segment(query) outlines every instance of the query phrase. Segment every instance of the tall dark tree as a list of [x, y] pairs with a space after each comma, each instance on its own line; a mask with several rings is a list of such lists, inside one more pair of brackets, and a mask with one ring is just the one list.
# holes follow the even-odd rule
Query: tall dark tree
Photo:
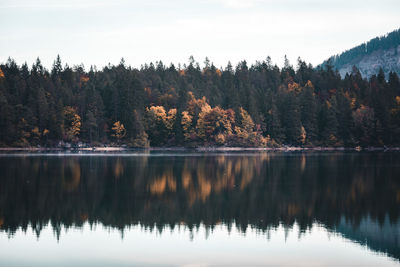
[[307, 143], [311, 143], [315, 142], [318, 134], [317, 115], [317, 103], [314, 94], [314, 87], [310, 81], [308, 81], [302, 91], [300, 95], [301, 117], [301, 121], [304, 128], [306, 132], [306, 139]]
[[[330, 62], [316, 69], [299, 58], [296, 70], [285, 56], [284, 68], [273, 65], [270, 58], [250, 65], [245, 61], [240, 62], [234, 67], [230, 63], [224, 68], [218, 68], [207, 58], [202, 66], [191, 57], [186, 65], [167, 66], [160, 62], [145, 64], [139, 69], [132, 68], [123, 60], [116, 66], [110, 64], [99, 71], [94, 65], [87, 72], [83, 65], [69, 66], [63, 63], [58, 55], [49, 72], [38, 58], [30, 69], [26, 63], [21, 66], [11, 59], [0, 65], [0, 146], [58, 145], [62, 140], [75, 142], [79, 141], [96, 144], [116, 142], [136, 147], [149, 145], [191, 146], [214, 145], [296, 145], [393, 146], [400, 145], [400, 84], [398, 74], [394, 72], [385, 75], [383, 69], [369, 79], [364, 78], [356, 67], [342, 79]], [[158, 115], [161, 119], [151, 125], [146, 112], [152, 108], [162, 112]], [[121, 131], [116, 140], [115, 124]], [[71, 135], [71, 122], [77, 130]], [[243, 126], [243, 114], [247, 114], [245, 120], [247, 126]]]

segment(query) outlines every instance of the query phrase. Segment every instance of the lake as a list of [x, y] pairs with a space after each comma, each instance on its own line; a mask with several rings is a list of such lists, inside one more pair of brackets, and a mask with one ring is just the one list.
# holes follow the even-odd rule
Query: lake
[[142, 152], [138, 153], [104, 154], [0, 154], [0, 266], [294, 266], [400, 266], [400, 152], [317, 152], [191, 153]]

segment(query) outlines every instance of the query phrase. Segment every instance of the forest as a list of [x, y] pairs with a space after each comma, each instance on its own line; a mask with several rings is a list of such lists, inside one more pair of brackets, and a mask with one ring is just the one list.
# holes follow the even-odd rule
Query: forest
[[64, 238], [68, 230], [76, 230], [88, 223], [94, 229], [101, 226], [120, 230], [122, 235], [136, 225], [155, 231], [167, 233], [179, 227], [186, 227], [194, 232], [203, 224], [211, 234], [217, 226], [225, 225], [230, 229], [236, 227], [242, 234], [255, 229], [264, 233], [277, 228], [281, 224], [290, 229], [297, 223], [303, 234], [317, 222], [333, 232], [339, 231], [344, 220], [355, 233], [358, 228], [369, 229], [379, 237], [375, 242], [365, 236], [356, 240], [362, 244], [400, 259], [400, 249], [398, 242], [389, 243], [391, 239], [396, 240], [395, 233], [382, 230], [389, 225], [398, 230], [400, 212], [398, 208], [400, 201], [400, 168], [392, 168], [399, 163], [399, 153], [343, 153], [333, 152], [320, 157], [304, 153], [284, 158], [280, 153], [261, 153], [256, 157], [245, 155], [227, 156], [220, 154], [216, 156], [180, 157], [167, 156], [163, 157], [144, 156], [134, 157], [3, 157], [0, 163], [0, 169], [4, 170], [0, 184], [0, 232], [6, 233], [11, 239], [19, 230], [35, 233], [38, 238], [47, 226], [51, 227], [58, 238]]
[[229, 62], [225, 68], [217, 68], [207, 57], [202, 66], [191, 57], [187, 64], [165, 66], [162, 61], [143, 65], [138, 69], [126, 65], [124, 59], [117, 65], [108, 65], [101, 70], [93, 66], [87, 71], [83, 65], [65, 66], [58, 55], [50, 71], [46, 69], [39, 59], [29, 68], [27, 64], [18, 65], [12, 58], [0, 66], [0, 147], [50, 147], [83, 144], [89, 146], [111, 145], [132, 147], [219, 146], [274, 147], [285, 145], [307, 147], [320, 146], [362, 146], [398, 146], [400, 142], [400, 84], [398, 74], [392, 72], [386, 77], [382, 70], [368, 79], [363, 78], [356, 67], [342, 79], [339, 74], [329, 62], [323, 66], [315, 68], [299, 58], [295, 67], [285, 58], [284, 65], [281, 69], [268, 58], [250, 65], [244, 60], [234, 67]]
[[[372, 54], [374, 52], [380, 50], [387, 50], [391, 48], [395, 48], [394, 52], [397, 54], [397, 48], [400, 44], [400, 29], [398, 29], [392, 32], [391, 32], [384, 36], [374, 38], [367, 42], [346, 51], [338, 55], [333, 56], [329, 59], [334, 67], [339, 69], [343, 67], [343, 66], [352, 62], [355, 62], [363, 57], [363, 56]], [[324, 62], [325, 65], [328, 62]]]

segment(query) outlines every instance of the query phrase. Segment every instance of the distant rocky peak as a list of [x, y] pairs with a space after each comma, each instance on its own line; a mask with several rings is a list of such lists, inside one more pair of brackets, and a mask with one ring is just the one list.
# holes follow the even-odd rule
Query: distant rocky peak
[[338, 55], [333, 56], [324, 62], [322, 66], [326, 65], [330, 61], [334, 68], [338, 70], [342, 78], [348, 73], [351, 73], [354, 65], [358, 68], [362, 76], [368, 78], [373, 75], [378, 73], [380, 68], [382, 68], [387, 78], [390, 71], [400, 73], [400, 29], [381, 37], [377, 37], [365, 43], [344, 52]]

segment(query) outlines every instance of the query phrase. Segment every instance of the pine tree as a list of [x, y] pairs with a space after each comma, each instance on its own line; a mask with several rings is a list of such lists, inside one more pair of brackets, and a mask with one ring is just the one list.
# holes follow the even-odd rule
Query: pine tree
[[321, 106], [320, 114], [319, 119], [319, 125], [320, 139], [323, 144], [330, 145], [336, 145], [338, 142], [337, 134], [337, 130], [338, 124], [336, 114], [336, 98], [331, 98], [328, 102], [328, 100], [324, 103]]
[[342, 91], [338, 93], [337, 98], [337, 109], [338, 133], [338, 137], [343, 141], [344, 145], [348, 146], [349, 145], [353, 145], [354, 141], [353, 135], [352, 132], [354, 128], [354, 124], [353, 120], [351, 107], [350, 102], [350, 100], [344, 95], [343, 91]]
[[308, 81], [302, 91], [300, 95], [301, 115], [301, 121], [306, 133], [306, 139], [307, 143], [313, 143], [316, 139], [318, 130], [317, 127], [317, 105], [316, 100], [314, 96], [314, 88], [311, 82], [312, 81]]
[[302, 128], [301, 121], [301, 115], [300, 108], [297, 97], [294, 92], [287, 92], [282, 96], [283, 98], [281, 105], [281, 112], [280, 110], [282, 126], [284, 127], [285, 131], [285, 137], [286, 137], [285, 141], [287, 144], [291, 144], [295, 145], [299, 144], [302, 135], [301, 126]]

